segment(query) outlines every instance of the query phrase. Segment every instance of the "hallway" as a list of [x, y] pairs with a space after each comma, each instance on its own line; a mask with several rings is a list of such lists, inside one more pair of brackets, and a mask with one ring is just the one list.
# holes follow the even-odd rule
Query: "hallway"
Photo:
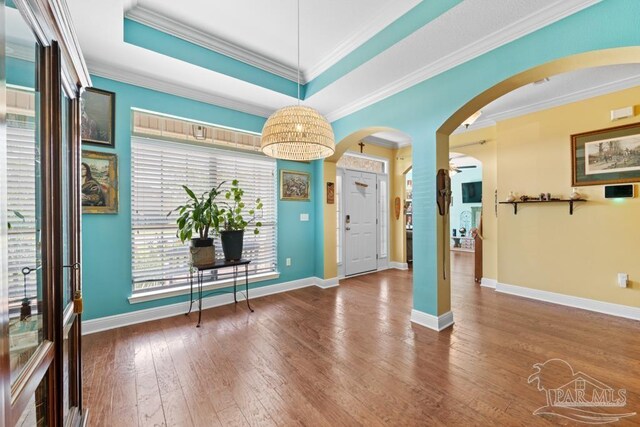
[[[202, 329], [194, 328], [194, 317], [180, 316], [86, 336], [84, 340], [85, 398], [90, 411], [90, 425], [385, 425], [515, 425], [550, 424], [531, 412], [544, 404], [544, 394], [526, 382], [533, 365], [557, 356], [613, 387], [628, 389], [626, 413], [640, 408], [640, 340], [637, 334], [619, 332], [637, 328], [635, 322], [500, 294], [473, 284], [471, 254], [459, 253], [453, 255], [454, 290], [453, 295], [454, 327], [439, 334], [409, 323], [411, 305], [411, 272], [394, 270], [343, 280], [340, 287], [327, 290], [312, 287], [254, 300], [254, 314], [249, 314], [243, 305], [229, 305], [204, 311]], [[623, 422], [640, 424], [640, 418], [632, 417]]]

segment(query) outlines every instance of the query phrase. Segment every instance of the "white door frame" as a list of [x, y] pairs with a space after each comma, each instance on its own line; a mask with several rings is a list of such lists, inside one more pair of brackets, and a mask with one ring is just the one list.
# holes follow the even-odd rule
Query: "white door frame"
[[[336, 174], [341, 176], [342, 187], [340, 193], [340, 202], [341, 214], [339, 219], [340, 223], [340, 242], [336, 242], [342, 245], [342, 256], [338, 268], [338, 277], [341, 278], [345, 277], [346, 254], [345, 223], [345, 183], [345, 171], [366, 172], [361, 170], [342, 168], [337, 168]], [[387, 221], [387, 253], [385, 257], [380, 257], [380, 246], [381, 222], [379, 217], [376, 231], [377, 235], [377, 252], [378, 256], [377, 263], [377, 271], [389, 268], [389, 246], [391, 233], [390, 220], [391, 211], [389, 209]], [[379, 204], [384, 201], [380, 201], [380, 194], [379, 183], [381, 179], [387, 181], [387, 199], [385, 203], [389, 206], [390, 200], [390, 196], [389, 177], [388, 173], [375, 173], [377, 182], [376, 195], [377, 216], [379, 216]], [[385, 160], [387, 159], [371, 156], [362, 156]]]

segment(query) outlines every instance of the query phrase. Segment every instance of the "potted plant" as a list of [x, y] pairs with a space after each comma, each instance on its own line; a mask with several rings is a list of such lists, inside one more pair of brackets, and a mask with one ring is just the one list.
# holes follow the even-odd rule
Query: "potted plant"
[[244, 192], [239, 186], [238, 180], [233, 180], [231, 187], [225, 194], [226, 202], [222, 202], [223, 207], [218, 209], [218, 225], [216, 229], [220, 234], [223, 251], [226, 261], [242, 259], [244, 231], [250, 224], [256, 225], [252, 232], [259, 235], [259, 229], [262, 225], [261, 221], [257, 221], [256, 212], [262, 211], [263, 205], [260, 198], [256, 199], [254, 208], [245, 211], [246, 206], [242, 199]]
[[194, 192], [185, 185], [182, 186], [189, 197], [186, 203], [169, 212], [168, 216], [177, 211], [179, 215], [176, 221], [178, 228], [176, 235], [183, 243], [189, 239], [191, 243], [190, 251], [193, 265], [197, 267], [202, 266], [210, 265], [215, 263], [215, 251], [213, 238], [209, 237], [210, 231], [218, 228], [218, 211], [214, 201], [220, 193], [220, 188], [224, 183], [221, 184], [207, 192], [204, 192], [200, 197], [196, 196]]

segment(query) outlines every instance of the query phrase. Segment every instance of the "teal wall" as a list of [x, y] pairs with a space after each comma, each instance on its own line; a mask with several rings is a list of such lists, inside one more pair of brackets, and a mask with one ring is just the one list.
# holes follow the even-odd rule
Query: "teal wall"
[[[462, 172], [456, 174], [451, 178], [452, 202], [450, 209], [450, 221], [449, 230], [454, 229], [458, 230], [460, 227], [460, 215], [463, 211], [467, 211], [471, 212], [471, 207], [481, 207], [483, 203], [463, 203], [462, 194], [462, 183], [482, 181], [482, 167], [478, 166], [477, 168], [467, 169], [462, 169]], [[470, 231], [468, 227], [466, 231]]]
[[452, 69], [333, 123], [337, 141], [360, 129], [372, 126], [388, 126], [408, 133], [413, 139], [414, 265], [414, 309], [434, 315], [438, 315], [437, 265], [438, 260], [436, 235], [437, 217], [435, 199], [436, 153], [436, 131], [452, 114], [474, 97], [498, 83], [520, 72], [553, 60], [588, 51], [625, 46], [640, 46], [640, 0], [606, 0], [591, 7]]
[[[85, 310], [85, 319], [91, 319], [174, 303], [187, 300], [187, 296], [170, 298], [131, 305], [127, 299], [132, 294], [131, 271], [131, 204], [130, 161], [131, 109], [134, 107], [260, 133], [264, 122], [263, 118], [134, 86], [98, 77], [92, 76], [94, 87], [116, 92], [116, 115], [115, 150], [86, 145], [84, 149], [117, 153], [119, 165], [119, 213], [110, 215], [84, 214], [82, 227], [83, 249], [83, 275]], [[314, 204], [320, 200], [315, 190], [309, 202], [278, 201], [278, 259], [280, 279], [255, 283], [254, 287], [283, 282], [314, 276], [317, 270], [316, 251], [316, 241], [317, 234], [315, 216], [317, 209]], [[318, 167], [311, 163], [278, 161], [278, 168], [306, 171], [314, 174]], [[310, 222], [299, 222], [299, 213], [309, 213]], [[292, 258], [292, 266], [286, 268], [284, 259], [288, 257]], [[319, 182], [318, 178], [312, 175], [312, 182]]]

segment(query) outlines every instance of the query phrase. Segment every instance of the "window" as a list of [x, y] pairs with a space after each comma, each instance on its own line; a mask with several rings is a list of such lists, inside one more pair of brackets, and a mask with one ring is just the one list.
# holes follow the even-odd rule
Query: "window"
[[[176, 236], [175, 214], [167, 217], [168, 212], [184, 202], [187, 196], [181, 185], [186, 184], [197, 194], [201, 194], [223, 181], [239, 180], [240, 185], [245, 191], [245, 202], [251, 202], [260, 196], [264, 205], [260, 234], [255, 235], [247, 229], [244, 242], [244, 256], [253, 260], [250, 266], [250, 275], [273, 272], [277, 269], [276, 238], [276, 162], [263, 156], [214, 148], [133, 136], [131, 146], [132, 256], [132, 278], [134, 291], [163, 288], [186, 284], [189, 274], [189, 252], [188, 243], [182, 244]], [[210, 282], [231, 277], [231, 269], [208, 272], [204, 280]], [[215, 251], [220, 254], [222, 250], [218, 238]]]
[[[9, 300], [12, 311], [17, 310], [23, 297], [34, 299], [39, 293], [38, 282], [40, 261], [38, 248], [37, 211], [39, 205], [37, 198], [37, 188], [36, 183], [39, 179], [39, 153], [35, 127], [35, 93], [26, 90], [11, 88], [7, 91], [7, 184], [7, 215], [11, 228], [8, 233], [8, 256]], [[23, 274], [23, 268], [34, 269], [30, 274]]]
[[337, 163], [338, 168], [357, 170], [372, 172], [378, 174], [384, 174], [387, 170], [387, 161], [362, 154], [354, 153], [345, 153], [339, 160]]
[[379, 187], [378, 201], [379, 205], [379, 230], [380, 234], [379, 241], [379, 258], [387, 258], [388, 239], [389, 231], [388, 227], [389, 209], [389, 205], [386, 176], [385, 178], [378, 177]]
[[338, 174], [336, 176], [335, 194], [336, 212], [336, 220], [337, 228], [336, 226], [337, 258], [336, 263], [341, 265], [342, 261], [342, 198], [342, 175]]

